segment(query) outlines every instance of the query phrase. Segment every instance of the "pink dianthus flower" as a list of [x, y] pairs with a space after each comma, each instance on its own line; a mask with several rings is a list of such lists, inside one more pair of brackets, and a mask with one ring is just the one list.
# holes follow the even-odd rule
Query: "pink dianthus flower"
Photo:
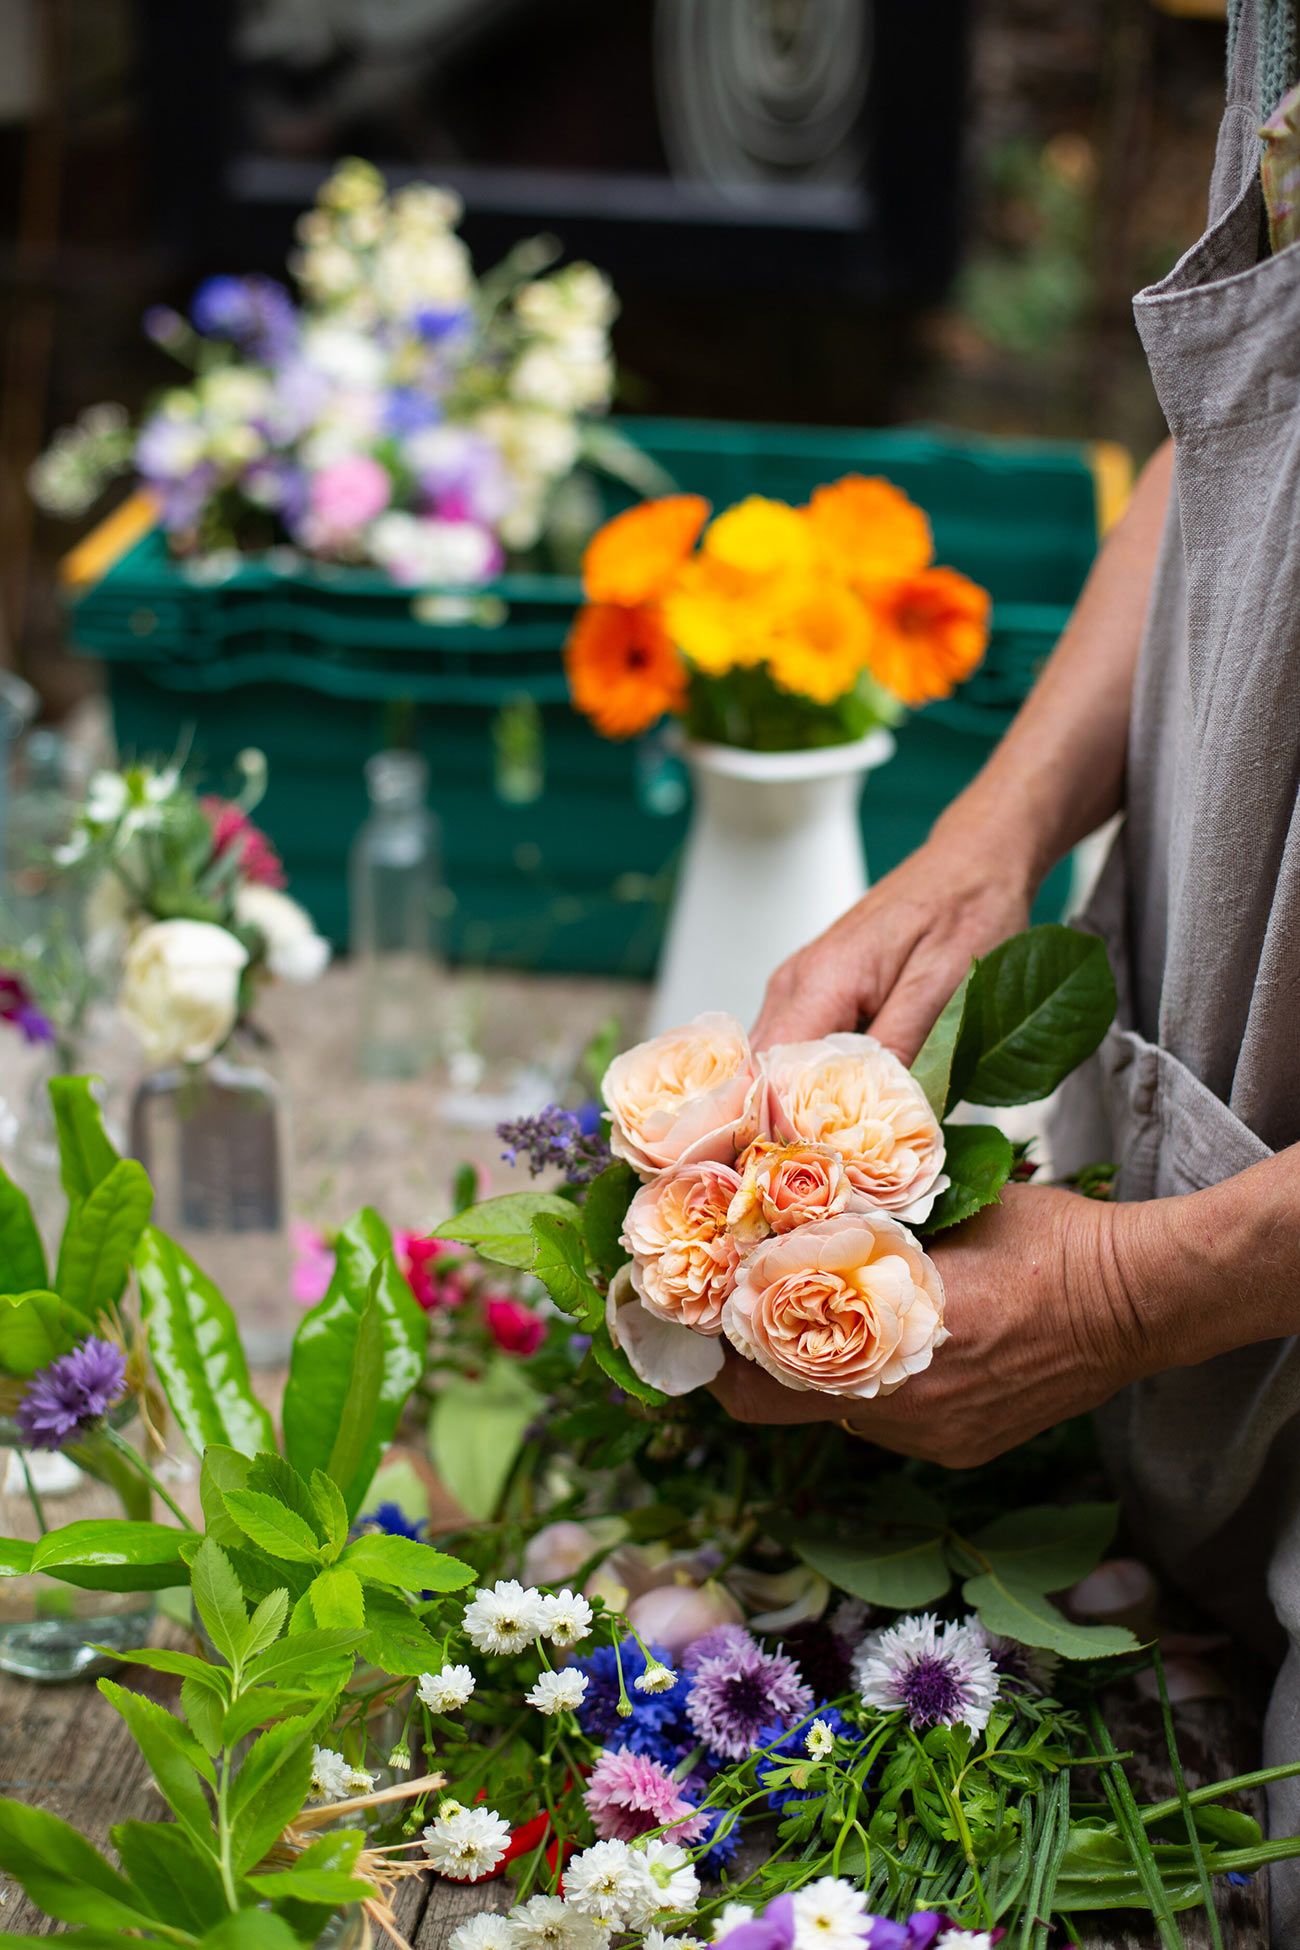
[[624, 1746], [617, 1751], [603, 1750], [588, 1780], [584, 1800], [599, 1839], [630, 1841], [655, 1829], [671, 1826], [671, 1840], [683, 1843], [699, 1840], [707, 1825], [707, 1818], [699, 1813], [659, 1763]]

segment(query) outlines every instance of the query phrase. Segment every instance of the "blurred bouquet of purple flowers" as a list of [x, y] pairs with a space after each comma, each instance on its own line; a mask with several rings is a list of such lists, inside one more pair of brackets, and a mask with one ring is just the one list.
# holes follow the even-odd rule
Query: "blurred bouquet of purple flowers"
[[188, 319], [162, 305], [145, 314], [148, 335], [192, 370], [190, 383], [164, 392], [134, 434], [121, 407], [95, 406], [56, 438], [31, 472], [31, 491], [45, 510], [71, 517], [87, 511], [109, 478], [134, 470], [152, 498], [173, 550], [180, 554], [290, 546], [316, 559], [378, 566], [404, 586], [478, 586], [543, 535], [558, 489], [583, 458], [618, 471], [619, 442], [593, 423], [609, 406], [615, 378], [608, 333], [617, 308], [612, 288], [596, 268], [579, 262], [541, 276], [559, 252], [553, 241], [530, 239], [480, 281], [456, 229], [462, 206], [451, 192], [418, 182], [389, 191], [375, 167], [354, 158], [340, 164], [300, 222], [290, 269], [300, 297], [264, 275], [210, 277], [196, 292]]

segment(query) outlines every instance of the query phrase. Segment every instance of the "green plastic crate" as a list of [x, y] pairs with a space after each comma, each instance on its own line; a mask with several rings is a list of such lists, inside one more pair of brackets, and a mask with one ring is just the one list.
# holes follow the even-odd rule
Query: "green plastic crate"
[[[446, 875], [455, 903], [444, 928], [452, 956], [554, 969], [644, 974], [652, 968], [686, 813], [656, 815], [646, 785], [659, 763], [643, 744], [610, 745], [568, 709], [559, 653], [580, 591], [574, 579], [546, 576], [506, 576], [491, 586], [499, 622], [418, 622], [411, 597], [371, 570], [306, 569], [285, 576], [254, 562], [214, 586], [194, 580], [168, 558], [160, 535], [149, 533], [74, 600], [71, 628], [78, 650], [105, 659], [120, 749], [141, 754], [170, 751], [189, 726], [210, 783], [219, 783], [242, 747], [259, 744], [270, 761], [270, 788], [259, 816], [284, 856], [293, 889], [337, 942], [346, 941], [346, 849], [366, 810], [361, 764], [382, 742], [394, 702], [410, 699], [431, 772], [431, 800], [443, 823]], [[954, 698], [920, 713], [900, 730], [898, 758], [869, 780], [862, 807], [869, 865], [877, 878], [922, 840], [940, 810], [979, 768], [1053, 646], [1096, 550], [1098, 496], [1086, 447], [998, 441], [924, 430], [859, 432], [640, 419], [621, 425], [685, 489], [704, 493], [717, 509], [755, 491], [800, 502], [818, 485], [852, 471], [887, 475], [926, 509], [935, 530], [936, 559], [981, 580], [994, 594], [993, 638], [986, 664]], [[506, 804], [497, 792], [492, 726], [503, 703], [524, 693], [536, 701], [544, 724], [544, 791], [531, 805]], [[1065, 881], [1058, 875], [1045, 891], [1040, 912], [1058, 911]]]

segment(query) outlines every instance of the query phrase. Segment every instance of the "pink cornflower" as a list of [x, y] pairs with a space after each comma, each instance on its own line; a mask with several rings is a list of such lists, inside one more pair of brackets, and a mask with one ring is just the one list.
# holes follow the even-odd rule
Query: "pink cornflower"
[[629, 1842], [650, 1831], [671, 1824], [671, 1840], [691, 1843], [702, 1836], [708, 1823], [659, 1763], [624, 1746], [616, 1752], [606, 1749], [599, 1755], [583, 1796], [598, 1836], [603, 1840], [620, 1840]]
[[211, 830], [213, 855], [219, 858], [231, 849], [238, 849], [240, 873], [246, 881], [282, 890], [288, 882], [279, 857], [267, 836], [253, 824], [237, 805], [216, 795], [204, 795], [199, 802]]
[[545, 1337], [545, 1321], [520, 1302], [508, 1296], [491, 1296], [486, 1300], [485, 1313], [488, 1328], [496, 1345], [504, 1352], [520, 1358], [527, 1358], [534, 1354]]
[[316, 1305], [324, 1296], [332, 1279], [335, 1263], [335, 1253], [319, 1230], [302, 1223], [295, 1223], [290, 1228], [290, 1243], [295, 1256], [290, 1275], [290, 1290], [292, 1298], [304, 1306]]

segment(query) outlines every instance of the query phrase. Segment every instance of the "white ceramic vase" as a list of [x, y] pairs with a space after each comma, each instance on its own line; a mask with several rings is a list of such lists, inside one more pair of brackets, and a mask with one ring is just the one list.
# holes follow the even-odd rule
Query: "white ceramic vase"
[[894, 739], [879, 727], [860, 740], [839, 746], [773, 753], [687, 742], [684, 752], [693, 780], [693, 812], [650, 1011], [648, 1034], [656, 1034], [707, 1010], [728, 1011], [748, 1027], [757, 1013], [769, 975], [790, 954], [820, 933], [864, 893], [868, 883], [859, 812], [864, 775], [893, 756]]

